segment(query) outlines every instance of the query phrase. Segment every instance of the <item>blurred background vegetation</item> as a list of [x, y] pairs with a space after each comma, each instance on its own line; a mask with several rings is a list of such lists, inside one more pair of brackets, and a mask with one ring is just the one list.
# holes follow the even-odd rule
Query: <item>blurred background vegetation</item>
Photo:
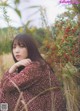
[[[61, 81], [63, 85], [63, 88], [66, 99], [67, 111], [80, 111], [80, 70], [80, 4], [78, 4], [66, 5], [66, 11], [63, 13], [57, 16], [56, 19], [55, 23], [53, 23], [50, 27], [48, 24], [46, 13], [46, 9], [45, 9], [41, 6], [35, 6], [29, 7], [29, 9], [36, 8], [40, 14], [42, 23], [42, 25], [40, 28], [33, 26], [35, 27], [31, 27], [30, 24], [31, 21], [30, 20], [25, 24], [17, 28], [11, 26], [10, 24], [11, 20], [10, 19], [7, 15], [6, 7], [8, 7], [14, 10], [21, 20], [22, 16], [18, 6], [20, 4], [20, 0], [14, 0], [14, 2], [15, 8], [14, 8], [7, 3], [7, 1], [3, 2], [0, 2], [0, 6], [3, 10], [3, 14], [6, 22], [8, 25], [8, 27], [6, 28], [0, 28], [0, 69], [0, 74], [1, 74], [8, 68], [9, 68], [13, 61], [11, 62], [12, 58], [10, 61], [8, 59], [5, 63], [5, 58], [7, 59], [11, 58], [10, 51], [11, 53], [11, 48], [10, 50], [12, 40], [13, 38], [16, 34], [24, 32], [32, 35], [38, 43], [38, 47], [41, 53], [45, 59], [50, 65], [54, 70], [57, 76]], [[34, 14], [36, 14], [35, 12]]]

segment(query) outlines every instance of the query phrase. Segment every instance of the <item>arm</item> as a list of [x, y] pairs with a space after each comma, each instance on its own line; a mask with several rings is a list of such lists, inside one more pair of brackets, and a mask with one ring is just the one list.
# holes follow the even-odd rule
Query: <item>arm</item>
[[29, 87], [41, 78], [41, 71], [40, 64], [37, 62], [34, 63], [32, 63], [26, 67], [19, 73], [17, 74], [13, 77], [7, 77], [3, 84], [3, 91], [8, 91], [6, 92], [11, 91], [16, 89], [16, 88], [13, 83], [15, 83], [18, 88], [21, 89], [21, 88], [26, 86], [27, 89]]
[[32, 61], [29, 59], [24, 59], [22, 60], [21, 60], [13, 65], [12, 66], [9, 70], [9, 73], [14, 73], [19, 66], [20, 68], [21, 64], [22, 66], [26, 66], [30, 64]]

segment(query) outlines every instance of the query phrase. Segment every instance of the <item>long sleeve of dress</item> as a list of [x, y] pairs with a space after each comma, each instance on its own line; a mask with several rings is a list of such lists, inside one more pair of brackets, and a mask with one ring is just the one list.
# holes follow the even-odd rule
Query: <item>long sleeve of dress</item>
[[41, 75], [41, 70], [38, 63], [36, 62], [34, 63], [32, 63], [23, 69], [20, 73], [16, 74], [12, 74], [14, 75], [12, 76], [11, 77], [8, 71], [5, 78], [4, 77], [4, 82], [2, 82], [2, 86], [3, 90], [4, 91], [8, 92], [16, 89], [15, 84], [19, 89], [25, 87], [26, 87], [26, 88], [30, 86], [40, 79]]

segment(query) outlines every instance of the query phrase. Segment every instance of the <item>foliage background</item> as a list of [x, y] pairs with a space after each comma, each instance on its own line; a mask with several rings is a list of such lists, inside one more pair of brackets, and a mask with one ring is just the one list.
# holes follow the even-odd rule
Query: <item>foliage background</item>
[[[25, 24], [22, 26], [18, 28], [15, 28], [9, 25], [11, 21], [7, 15], [6, 7], [10, 7], [12, 8], [7, 2], [1, 2], [0, 7], [3, 8], [3, 13], [5, 20], [8, 25], [8, 27], [6, 28], [1, 28], [0, 31], [0, 71], [0, 75], [2, 75], [7, 68], [9, 68], [12, 63], [13, 65], [13, 61], [9, 63], [8, 61], [4, 62], [5, 61], [4, 58], [10, 59], [9, 58], [11, 57], [10, 53], [11, 49], [10, 50], [12, 40], [15, 35], [23, 32], [31, 34], [35, 39], [38, 43], [38, 47], [40, 52], [43, 56], [46, 61], [48, 62], [55, 72], [56, 76], [59, 78], [62, 83], [62, 88], [64, 91], [64, 93], [66, 100], [67, 111], [79, 111], [80, 109], [80, 105], [79, 107], [80, 101], [80, 4], [73, 4], [69, 6], [67, 4], [66, 9], [67, 10], [63, 13], [57, 16], [56, 19], [55, 23], [50, 26], [48, 26], [46, 14], [46, 10], [44, 10], [44, 8], [40, 6], [38, 6], [40, 13], [41, 13], [42, 27], [39, 28], [35, 27], [30, 27], [29, 25], [31, 21], [29, 21]], [[20, 0], [14, 0], [15, 8], [14, 7], [13, 9], [21, 19], [22, 17], [21, 13], [17, 6], [20, 2]], [[34, 6], [32, 7], [29, 8], [38, 8]], [[7, 54], [8, 56], [5, 55]], [[11, 59], [12, 61], [12, 58]]]

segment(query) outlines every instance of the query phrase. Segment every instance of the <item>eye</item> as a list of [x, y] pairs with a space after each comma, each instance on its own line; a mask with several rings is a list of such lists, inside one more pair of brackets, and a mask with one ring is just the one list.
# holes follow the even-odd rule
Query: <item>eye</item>
[[24, 44], [21, 43], [19, 46], [21, 47], [25, 47]]
[[13, 49], [16, 48], [16, 45], [13, 45]]

